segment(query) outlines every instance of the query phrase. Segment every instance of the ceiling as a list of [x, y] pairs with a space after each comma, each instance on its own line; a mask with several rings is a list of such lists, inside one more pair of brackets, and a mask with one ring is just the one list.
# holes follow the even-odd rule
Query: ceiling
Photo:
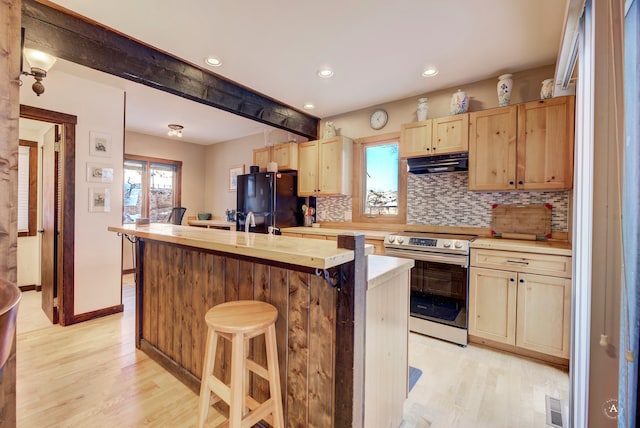
[[[317, 107], [307, 113], [323, 118], [500, 75], [555, 63], [559, 48], [567, 0], [341, 0], [308, 1], [186, 0], [175, 2], [167, 0], [113, 0], [105, 2], [88, 2], [84, 0], [54, 0], [57, 4], [203, 68], [205, 57], [212, 55], [222, 59], [222, 66], [210, 69], [215, 73], [300, 110], [305, 103], [312, 102]], [[166, 137], [169, 122], [185, 125], [183, 140], [200, 144], [210, 144], [263, 132], [271, 127], [223, 111], [64, 61], [59, 59], [53, 69], [119, 87], [127, 91], [127, 130]], [[329, 79], [320, 79], [316, 73], [322, 67], [330, 67], [336, 75]], [[436, 77], [421, 77], [422, 70], [431, 65], [440, 69]]]

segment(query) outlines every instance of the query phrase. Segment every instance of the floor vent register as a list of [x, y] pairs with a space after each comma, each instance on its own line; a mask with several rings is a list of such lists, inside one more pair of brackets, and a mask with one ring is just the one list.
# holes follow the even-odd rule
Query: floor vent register
[[546, 407], [546, 421], [547, 425], [558, 428], [566, 428], [566, 414], [567, 413], [563, 412], [564, 407], [562, 401], [559, 399], [545, 395]]

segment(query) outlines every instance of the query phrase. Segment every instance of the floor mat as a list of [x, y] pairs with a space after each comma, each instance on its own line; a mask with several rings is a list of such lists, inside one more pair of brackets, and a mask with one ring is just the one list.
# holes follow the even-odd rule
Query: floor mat
[[422, 370], [410, 366], [409, 369], [409, 392], [413, 388], [418, 380], [422, 374]]

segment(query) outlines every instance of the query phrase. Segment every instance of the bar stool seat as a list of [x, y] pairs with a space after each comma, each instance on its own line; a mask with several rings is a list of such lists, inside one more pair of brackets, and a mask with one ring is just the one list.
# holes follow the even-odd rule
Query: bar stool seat
[[[275, 324], [278, 314], [276, 307], [264, 302], [248, 300], [242, 300], [223, 303], [215, 306], [207, 311], [205, 318], [208, 328], [207, 340], [201, 385], [198, 418], [198, 427], [203, 428], [207, 419], [210, 406], [221, 400], [229, 405], [229, 415], [228, 426], [232, 428], [251, 427], [261, 420], [265, 420], [274, 427], [284, 428], [275, 329]], [[219, 335], [232, 343], [231, 362], [231, 384], [227, 385], [214, 375], [214, 366]], [[248, 371], [252, 372], [269, 381], [270, 397], [261, 404], [248, 394]], [[265, 334], [267, 368], [248, 358], [247, 353], [249, 340], [261, 334]]]

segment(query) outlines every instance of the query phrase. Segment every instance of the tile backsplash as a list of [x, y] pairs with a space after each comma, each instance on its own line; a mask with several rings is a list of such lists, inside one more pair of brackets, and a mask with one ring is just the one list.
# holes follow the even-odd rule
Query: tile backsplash
[[[456, 173], [409, 175], [407, 181], [408, 192], [407, 205], [407, 223], [440, 226], [490, 227], [492, 204], [536, 205], [548, 203], [552, 205], [552, 231], [568, 232], [570, 191], [528, 191], [506, 192], [477, 192], [468, 190], [468, 172]], [[345, 212], [351, 212], [351, 196], [317, 198], [317, 221], [345, 222]]]

